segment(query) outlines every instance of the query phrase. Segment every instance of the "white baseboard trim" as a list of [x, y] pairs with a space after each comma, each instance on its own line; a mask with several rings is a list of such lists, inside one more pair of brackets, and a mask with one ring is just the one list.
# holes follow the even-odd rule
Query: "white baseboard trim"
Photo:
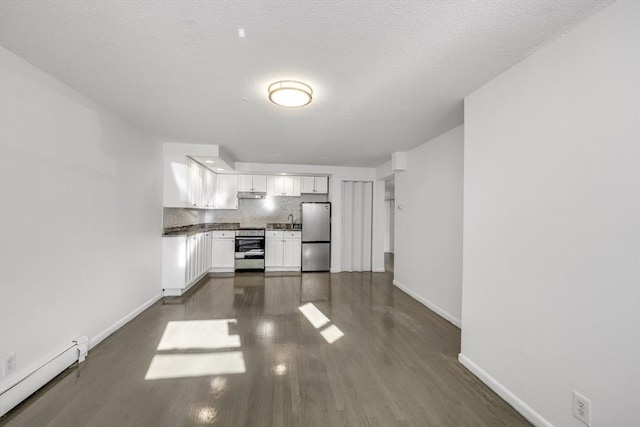
[[209, 271], [211, 273], [231, 273], [235, 272], [235, 268], [226, 268], [217, 267], [213, 268], [210, 268]]
[[187, 284], [185, 288], [163, 288], [163, 296], [181, 296], [185, 293], [191, 288], [195, 285], [199, 283], [204, 277], [208, 275], [209, 271], [205, 271], [199, 275], [196, 279], [192, 280], [189, 284]]
[[[49, 356], [36, 363], [24, 371], [16, 373], [15, 380], [0, 388], [0, 416], [5, 414], [21, 402], [46, 384], [78, 360], [79, 352], [79, 347], [71, 341], [67, 348], [56, 351]], [[163, 295], [162, 291], [144, 303], [103, 331], [92, 338], [89, 342], [89, 349], [94, 347], [114, 332], [123, 326], [160, 299]]]
[[382, 273], [386, 272], [387, 271], [383, 268], [377, 268], [373, 270], [373, 272]]
[[70, 342], [68, 347], [57, 351], [26, 369], [20, 372], [12, 373], [16, 378], [11, 382], [0, 388], [0, 416], [5, 414], [58, 375], [78, 360], [78, 347]]
[[89, 349], [91, 349], [117, 330], [119, 329], [134, 318], [152, 305], [163, 297], [165, 293], [160, 292], [128, 314], [123, 317], [113, 324], [95, 336], [90, 339], [89, 344]]
[[461, 329], [461, 320], [456, 318], [438, 306], [427, 300], [415, 292], [404, 286], [394, 279], [393, 284], [402, 290], [410, 296], [437, 314], [457, 327]]
[[341, 270], [337, 269], [332, 269], [334, 268], [330, 269], [330, 273], [341, 273]]
[[265, 267], [265, 272], [299, 272], [301, 271], [301, 267]]
[[497, 394], [530, 422], [538, 427], [555, 427], [551, 423], [530, 407], [494, 378], [464, 355], [461, 352], [458, 357], [459, 362], [470, 371]]

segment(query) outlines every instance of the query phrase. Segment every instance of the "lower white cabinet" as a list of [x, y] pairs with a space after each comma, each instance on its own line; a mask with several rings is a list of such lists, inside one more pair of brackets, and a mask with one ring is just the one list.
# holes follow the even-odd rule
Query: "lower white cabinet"
[[162, 285], [165, 295], [170, 296], [178, 296], [183, 294], [188, 288], [194, 284], [210, 270], [212, 261], [211, 246], [212, 239], [211, 232], [207, 232], [188, 236], [181, 236], [163, 237]]
[[212, 236], [212, 247], [211, 270], [215, 272], [233, 272], [235, 265], [235, 231], [231, 230], [218, 230], [211, 232]]
[[265, 271], [299, 271], [301, 268], [301, 231], [290, 231], [270, 230], [266, 232], [265, 247]]

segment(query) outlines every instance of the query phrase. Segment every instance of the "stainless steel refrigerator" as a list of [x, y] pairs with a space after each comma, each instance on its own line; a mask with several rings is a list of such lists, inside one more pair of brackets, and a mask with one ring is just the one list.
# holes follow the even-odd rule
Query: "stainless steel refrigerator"
[[329, 271], [331, 263], [331, 203], [327, 202], [302, 202], [302, 271], [306, 272], [319, 271]]

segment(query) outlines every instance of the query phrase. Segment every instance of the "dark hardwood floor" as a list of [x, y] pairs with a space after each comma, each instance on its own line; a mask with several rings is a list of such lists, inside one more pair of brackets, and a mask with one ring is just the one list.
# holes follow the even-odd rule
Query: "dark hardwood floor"
[[0, 424], [12, 426], [184, 426], [199, 425], [238, 426], [525, 426], [527, 421], [458, 363], [460, 331], [395, 287], [390, 273], [243, 274], [228, 277], [210, 276], [185, 296], [160, 301], [92, 350], [83, 365], [71, 367], [51, 383], [1, 419]]
[[384, 267], [386, 272], [389, 273], [393, 274], [394, 270], [394, 253], [392, 253], [388, 252], [384, 254]]

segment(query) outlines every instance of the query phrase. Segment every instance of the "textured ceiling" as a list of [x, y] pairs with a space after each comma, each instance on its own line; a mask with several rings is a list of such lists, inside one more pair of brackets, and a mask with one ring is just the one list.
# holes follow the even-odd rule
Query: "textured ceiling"
[[[392, 152], [412, 148], [463, 122], [463, 97], [529, 54], [533, 50], [612, 2], [597, 0], [564, 0], [330, 1], [139, 1], [0, 0], [0, 43], [72, 87], [165, 141], [220, 144], [238, 161], [365, 166], [376, 166], [387, 160]], [[269, 103], [265, 89], [271, 81], [285, 78], [299, 79], [313, 85], [315, 100], [303, 109], [285, 109]], [[244, 29], [245, 38], [239, 37], [239, 28]]]

